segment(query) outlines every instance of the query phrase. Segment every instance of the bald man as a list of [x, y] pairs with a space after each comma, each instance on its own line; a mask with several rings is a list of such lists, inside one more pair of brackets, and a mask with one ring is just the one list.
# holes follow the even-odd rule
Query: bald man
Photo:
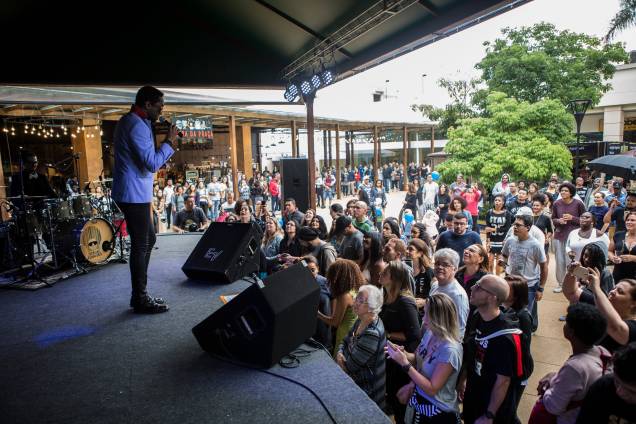
[[467, 330], [465, 341], [464, 358], [464, 369], [460, 378], [459, 391], [464, 403], [463, 410], [465, 423], [515, 423], [519, 373], [516, 360], [518, 350], [516, 344], [520, 342], [521, 329], [515, 328], [506, 320], [499, 307], [507, 298], [509, 293], [508, 283], [501, 277], [489, 274], [481, 278], [472, 288], [469, 302], [476, 307], [477, 313], [471, 329]]
[[364, 233], [372, 232], [375, 228], [372, 222], [367, 218], [368, 205], [363, 201], [359, 201], [354, 204], [353, 209], [353, 223], [354, 227]]

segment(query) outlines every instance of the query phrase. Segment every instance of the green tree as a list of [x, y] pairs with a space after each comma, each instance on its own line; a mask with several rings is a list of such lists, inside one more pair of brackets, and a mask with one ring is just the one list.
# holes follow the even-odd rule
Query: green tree
[[569, 179], [571, 173], [572, 157], [564, 143], [571, 139], [572, 117], [558, 101], [549, 99], [531, 103], [517, 100], [499, 92], [493, 92], [486, 99], [486, 116], [466, 119], [462, 120], [457, 127], [449, 131], [449, 142], [444, 149], [451, 157], [437, 167], [444, 181], [454, 181], [457, 172], [469, 176], [489, 187], [493, 186], [500, 178], [503, 173], [510, 173], [512, 178], [534, 181], [545, 181], [553, 171]]
[[472, 96], [477, 91], [480, 79], [462, 80], [453, 80], [445, 78], [440, 78], [437, 83], [441, 87], [446, 89], [452, 102], [442, 108], [427, 104], [414, 104], [410, 106], [413, 111], [419, 111], [430, 120], [439, 122], [436, 128], [436, 134], [439, 138], [447, 136], [448, 129], [456, 126], [459, 121], [463, 119], [476, 116], [476, 113], [472, 105]]
[[485, 42], [486, 56], [475, 66], [482, 71], [482, 78], [490, 91], [499, 91], [519, 100], [534, 102], [549, 98], [558, 100], [564, 105], [573, 99], [591, 99], [593, 104], [597, 104], [603, 94], [612, 87], [608, 82], [615, 72], [615, 64], [627, 62], [628, 57], [621, 43], [603, 44], [600, 38], [565, 30], [560, 32], [551, 24], [543, 22], [530, 27], [506, 28], [502, 30], [503, 38], [499, 38], [492, 42]]
[[617, 32], [628, 28], [632, 26], [636, 26], [636, 0], [621, 0], [621, 5], [619, 10], [610, 23], [610, 27], [605, 37], [605, 41], [608, 42], [614, 37]]

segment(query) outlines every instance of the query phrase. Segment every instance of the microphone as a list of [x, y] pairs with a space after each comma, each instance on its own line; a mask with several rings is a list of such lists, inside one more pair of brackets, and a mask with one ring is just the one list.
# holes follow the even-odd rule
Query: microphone
[[[159, 122], [163, 124], [165, 124], [169, 126], [172, 126], [171, 122], [167, 120], [162, 116], [159, 117]], [[180, 130], [179, 132], [178, 130], [177, 135], [179, 138], [183, 138], [183, 134]]]

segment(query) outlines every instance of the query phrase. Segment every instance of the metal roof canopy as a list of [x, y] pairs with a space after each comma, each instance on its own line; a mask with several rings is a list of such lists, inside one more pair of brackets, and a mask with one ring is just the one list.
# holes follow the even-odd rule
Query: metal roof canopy
[[334, 67], [339, 80], [353, 75], [525, 3], [531, 0], [335, 0], [184, 0], [180, 2], [115, 0], [98, 5], [76, 0], [61, 2], [44, 2], [33, 0], [4, 0], [0, 20], [5, 36], [3, 55], [6, 62], [0, 75], [0, 84], [131, 86], [147, 84], [178, 87], [282, 88], [289, 79], [316, 70], [321, 66]]
[[[89, 106], [80, 104], [17, 104], [0, 106], [0, 116], [8, 123], [30, 123], [34, 122], [67, 120], [68, 121], [85, 119], [107, 121], [116, 121], [129, 110], [130, 104], [94, 104]], [[242, 108], [222, 106], [182, 105], [166, 104], [164, 108], [164, 115], [203, 117], [211, 118], [214, 126], [227, 126], [229, 122], [229, 116], [234, 116], [237, 125], [249, 125], [256, 128], [290, 128], [292, 120], [296, 122], [297, 128], [307, 129], [306, 114], [269, 111], [250, 110]], [[314, 130], [335, 130], [338, 124], [340, 131], [358, 131], [367, 130], [377, 127], [381, 130], [408, 128], [412, 130], [419, 129], [429, 129], [435, 126], [434, 122], [424, 123], [359, 121], [314, 117]]]

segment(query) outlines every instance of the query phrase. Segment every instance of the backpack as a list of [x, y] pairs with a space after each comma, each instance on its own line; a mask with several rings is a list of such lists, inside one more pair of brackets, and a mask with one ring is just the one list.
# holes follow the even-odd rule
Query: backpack
[[[473, 359], [475, 352], [475, 342], [480, 342], [490, 340], [499, 337], [504, 337], [508, 338], [515, 348], [515, 367], [513, 380], [520, 382], [528, 379], [532, 373], [534, 365], [530, 352], [529, 341], [524, 341], [523, 332], [519, 327], [519, 323], [518, 319], [510, 314], [501, 313], [506, 323], [506, 328], [480, 338], [476, 336], [476, 329], [483, 320], [476, 309], [468, 320], [464, 340], [464, 346], [467, 358]], [[466, 365], [469, 362], [465, 361]]]

